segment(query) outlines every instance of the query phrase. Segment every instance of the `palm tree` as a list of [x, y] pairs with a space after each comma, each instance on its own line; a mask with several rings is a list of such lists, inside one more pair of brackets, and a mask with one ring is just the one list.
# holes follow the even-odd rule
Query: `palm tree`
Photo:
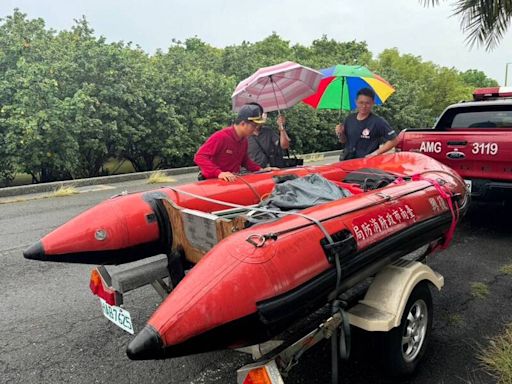
[[[467, 34], [466, 41], [470, 46], [479, 45], [485, 45], [486, 50], [492, 50], [499, 44], [507, 30], [512, 17], [512, 0], [454, 0], [454, 15], [461, 16], [461, 27], [463, 32]], [[425, 6], [435, 6], [439, 4], [441, 0], [419, 0]]]

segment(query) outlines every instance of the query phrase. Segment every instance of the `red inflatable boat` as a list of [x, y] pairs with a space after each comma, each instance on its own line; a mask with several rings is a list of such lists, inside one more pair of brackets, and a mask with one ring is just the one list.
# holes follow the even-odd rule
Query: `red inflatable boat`
[[368, 159], [343, 162], [321, 169], [326, 177], [345, 187], [355, 186], [342, 183], [351, 172], [376, 168], [399, 176], [386, 186], [365, 192], [352, 187], [352, 196], [303, 210], [299, 215], [293, 215], [236, 232], [215, 245], [186, 276], [163, 302], [149, 320], [146, 326], [128, 346], [128, 356], [133, 359], [157, 359], [253, 344], [265, 340], [297, 319], [327, 302], [329, 295], [338, 284], [339, 288], [367, 265], [384, 260], [394, 260], [425, 244], [443, 245], [451, 235], [460, 212], [467, 205], [465, 184], [455, 172], [423, 155], [401, 153]]
[[[25, 258], [54, 261], [96, 263], [122, 263], [160, 253], [182, 254], [189, 262], [196, 263], [180, 280], [127, 348], [130, 359], [159, 359], [254, 344], [268, 339], [297, 319], [325, 304], [336, 294], [365, 278], [361, 272], [370, 266], [385, 265], [428, 243], [431, 251], [448, 245], [458, 219], [469, 203], [464, 182], [454, 171], [429, 157], [413, 153], [398, 153], [326, 165], [243, 176], [233, 183], [211, 180], [144, 193], [116, 197], [85, 212], [48, 235], [25, 252]], [[351, 194], [343, 198], [285, 214], [278, 218], [246, 228], [248, 214], [280, 182], [292, 175], [304, 176], [318, 173]], [[366, 184], [376, 169], [386, 175], [384, 183]], [[212, 221], [213, 233], [204, 229]]]

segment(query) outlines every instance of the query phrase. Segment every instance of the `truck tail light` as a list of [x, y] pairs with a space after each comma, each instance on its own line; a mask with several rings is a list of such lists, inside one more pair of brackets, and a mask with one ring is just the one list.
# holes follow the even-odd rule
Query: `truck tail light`
[[91, 273], [90, 281], [89, 286], [93, 294], [101, 298], [110, 305], [114, 306], [118, 304], [116, 298], [116, 292], [111, 288], [107, 286], [97, 268], [94, 268]]
[[269, 360], [264, 363], [256, 363], [250, 364], [242, 368], [237, 371], [237, 384], [284, 384], [284, 382], [278, 368], [275, 360]]
[[244, 381], [243, 384], [272, 384], [272, 383], [265, 368], [263, 367], [259, 367], [261, 368], [256, 368], [248, 372], [247, 376]]

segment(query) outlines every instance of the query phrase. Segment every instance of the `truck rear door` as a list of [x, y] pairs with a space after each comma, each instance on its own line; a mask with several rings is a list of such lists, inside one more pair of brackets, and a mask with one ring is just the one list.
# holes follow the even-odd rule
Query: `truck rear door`
[[422, 152], [436, 159], [457, 171], [465, 178], [491, 179], [506, 181], [512, 181], [512, 104], [496, 103], [485, 102], [486, 105], [458, 105], [445, 111], [433, 130], [413, 131], [406, 131], [401, 139], [401, 150], [406, 151]]

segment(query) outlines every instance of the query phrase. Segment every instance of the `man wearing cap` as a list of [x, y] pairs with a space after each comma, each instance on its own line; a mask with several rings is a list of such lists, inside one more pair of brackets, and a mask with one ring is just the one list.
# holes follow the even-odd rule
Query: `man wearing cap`
[[[211, 135], [208, 139], [198, 150], [194, 158], [194, 162], [199, 166], [203, 178], [209, 179], [214, 178], [218, 178], [227, 181], [233, 181], [237, 178], [235, 174], [239, 173], [242, 166], [251, 172], [259, 171], [263, 169], [248, 157], [248, 145], [247, 138], [252, 135], [259, 124], [265, 123], [265, 119], [262, 117], [261, 108], [258, 104], [246, 104], [240, 110], [233, 126], [227, 127]], [[279, 168], [268, 167], [263, 170], [275, 170]]]

